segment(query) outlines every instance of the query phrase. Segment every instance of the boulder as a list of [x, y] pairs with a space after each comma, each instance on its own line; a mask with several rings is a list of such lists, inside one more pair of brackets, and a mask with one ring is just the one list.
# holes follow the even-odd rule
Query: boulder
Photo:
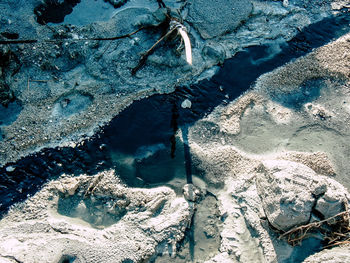
[[316, 201], [315, 196], [320, 195], [326, 192], [326, 186], [322, 180], [317, 178], [316, 173], [311, 169], [305, 165], [289, 161], [279, 160], [264, 161], [259, 169], [260, 174], [256, 180], [258, 193], [262, 201], [263, 208], [268, 219], [272, 226], [279, 230], [286, 231], [295, 226], [308, 223], [310, 218], [313, 207]]
[[315, 210], [316, 210], [324, 216], [324, 218], [328, 218], [333, 216], [345, 210], [345, 209], [348, 205], [348, 201], [349, 199], [347, 190], [339, 183], [333, 180], [329, 179], [327, 184], [327, 190], [322, 196], [318, 198], [315, 208]]
[[337, 214], [345, 210], [348, 206], [349, 194], [345, 188], [339, 183], [332, 179], [318, 174], [310, 168], [300, 163], [282, 160], [264, 160], [258, 170], [259, 174], [256, 180], [257, 190], [262, 201], [262, 205], [267, 218], [272, 226], [279, 230], [286, 231], [296, 226], [309, 223], [313, 213], [322, 218], [328, 218]]

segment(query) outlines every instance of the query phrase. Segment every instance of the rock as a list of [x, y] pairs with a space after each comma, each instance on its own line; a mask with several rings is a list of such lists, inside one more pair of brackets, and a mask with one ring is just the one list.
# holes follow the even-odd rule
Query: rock
[[186, 99], [181, 103], [181, 107], [185, 109], [186, 108], [191, 108], [192, 104], [190, 100]]
[[263, 161], [260, 169], [260, 174], [256, 180], [258, 193], [262, 201], [262, 205], [266, 215], [271, 225], [280, 230], [286, 231], [293, 227], [300, 225], [309, 223], [312, 214], [315, 208], [324, 218], [328, 218], [337, 214], [345, 210], [348, 205], [348, 192], [342, 185], [332, 179], [317, 174], [310, 168], [302, 164], [289, 161], [278, 160]]
[[167, 11], [166, 8], [158, 8], [154, 13], [150, 14], [140, 15], [135, 23], [135, 25], [140, 27], [143, 26], [158, 26], [165, 21], [167, 15]]
[[74, 195], [75, 192], [79, 186], [79, 181], [74, 178], [72, 178], [72, 179], [64, 183], [64, 186], [65, 190], [68, 194], [69, 195]]
[[11, 172], [15, 171], [16, 168], [13, 166], [10, 166], [6, 167], [6, 169], [7, 172]]
[[305, 111], [309, 113], [310, 115], [318, 118], [322, 120], [326, 120], [332, 117], [332, 113], [331, 113], [321, 105], [314, 104], [310, 103], [308, 103], [304, 105]]
[[184, 196], [187, 201], [195, 202], [199, 199], [201, 195], [201, 191], [195, 186], [192, 184], [186, 184], [183, 188], [183, 190]]
[[269, 161], [264, 161], [262, 166], [260, 168], [261, 174], [257, 177], [256, 181], [258, 193], [262, 201], [262, 205], [266, 215], [271, 225], [279, 230], [286, 231], [295, 226], [305, 224], [309, 222], [310, 216], [314, 205], [316, 201], [314, 195], [317, 191], [317, 194], [321, 194], [326, 189], [322, 189], [322, 182], [316, 178], [316, 173], [311, 169], [304, 165], [288, 161], [276, 160], [271, 160]]
[[315, 209], [319, 212], [325, 217], [323, 218], [328, 218], [333, 216], [343, 211], [345, 211], [345, 208], [349, 206], [348, 203], [349, 198], [346, 190], [342, 185], [337, 182], [333, 180], [328, 180], [327, 189], [327, 191], [318, 199], [316, 204]]
[[219, 63], [224, 63], [224, 61], [226, 57], [225, 50], [221, 45], [210, 43], [209, 43], [205, 45], [202, 51], [202, 54], [208, 58], [210, 59], [214, 59], [215, 61], [219, 61]]
[[247, 19], [252, 11], [252, 1], [226, 0], [193, 0], [189, 2], [191, 5], [189, 11], [190, 21], [193, 25], [199, 32], [204, 39], [213, 38], [235, 30], [243, 21]]

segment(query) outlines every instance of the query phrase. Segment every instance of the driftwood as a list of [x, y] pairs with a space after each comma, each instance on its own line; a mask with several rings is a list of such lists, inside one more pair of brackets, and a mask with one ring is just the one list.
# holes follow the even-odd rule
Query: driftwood
[[132, 72], [133, 75], [144, 65], [149, 55], [151, 55], [158, 44], [159, 44], [164, 40], [166, 40], [175, 30], [181, 37], [181, 39], [185, 44], [186, 60], [191, 66], [192, 62], [192, 54], [190, 41], [186, 31], [186, 28], [175, 18], [168, 15], [170, 19], [168, 32], [161, 37], [155, 44], [144, 53], [142, 55], [137, 66], [133, 68], [131, 72]]
[[280, 235], [279, 239], [285, 238], [289, 244], [293, 246], [300, 245], [303, 240], [313, 235], [317, 234], [321, 234], [322, 238], [324, 242], [324, 248], [350, 243], [350, 210], [346, 209], [346, 210], [333, 216], [326, 219], [299, 226], [292, 229]]
[[149, 55], [151, 55], [157, 45], [169, 36], [175, 29], [176, 28], [169, 30], [166, 34], [161, 37], [156, 43], [143, 54], [142, 55], [137, 66], [133, 68], [131, 72], [132, 72], [133, 75], [144, 65]]

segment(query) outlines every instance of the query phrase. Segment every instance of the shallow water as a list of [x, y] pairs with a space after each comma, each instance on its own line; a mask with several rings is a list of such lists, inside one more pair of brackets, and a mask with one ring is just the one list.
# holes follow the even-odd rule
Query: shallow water
[[65, 16], [71, 13], [72, 13], [73, 9], [81, 0], [69, 0], [59, 1], [49, 0], [39, 5], [34, 9], [34, 13], [36, 14], [38, 23], [44, 25], [50, 23], [60, 23], [64, 21]]
[[83, 0], [73, 9], [72, 13], [65, 16], [63, 23], [66, 24], [79, 25], [77, 26], [86, 25], [94, 22], [101, 21], [107, 21], [112, 18], [115, 13], [115, 8], [111, 4], [106, 2], [102, 0]]
[[22, 108], [21, 104], [19, 102], [15, 101], [16, 102], [8, 103], [10, 104], [6, 107], [0, 104], [0, 127], [3, 126], [8, 125], [14, 122], [17, 118]]

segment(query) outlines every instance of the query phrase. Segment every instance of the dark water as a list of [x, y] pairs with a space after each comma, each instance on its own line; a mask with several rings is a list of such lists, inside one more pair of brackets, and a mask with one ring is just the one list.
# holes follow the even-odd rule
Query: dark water
[[39, 24], [44, 25], [51, 22], [52, 23], [60, 23], [64, 21], [65, 16], [73, 12], [73, 8], [82, 0], [66, 0], [62, 1], [54, 0], [45, 0], [42, 4], [38, 5], [34, 10], [35, 16], [36, 14], [37, 21]]
[[[135, 102], [114, 119], [97, 134], [82, 145], [75, 148], [65, 147], [46, 149], [0, 168], [0, 215], [4, 214], [12, 204], [26, 199], [28, 195], [34, 195], [46, 181], [59, 177], [62, 173], [79, 175], [83, 173], [94, 174], [100, 171], [111, 168], [116, 169], [122, 178], [128, 185], [145, 187], [160, 183], [165, 183], [179, 175], [179, 168], [184, 180], [191, 181], [191, 169], [189, 148], [176, 141], [175, 134], [181, 128], [185, 142], [187, 128], [197, 120], [210, 113], [213, 108], [227, 100], [232, 100], [236, 98], [249, 88], [260, 75], [286, 63], [291, 60], [306, 54], [312, 50], [347, 32], [350, 19], [348, 13], [340, 16], [325, 19], [306, 28], [290, 41], [283, 46], [280, 53], [272, 57], [269, 46], [255, 46], [238, 53], [235, 57], [226, 61], [220, 70], [212, 79], [187, 87], [178, 87], [173, 93], [165, 95], [157, 95]], [[184, 99], [189, 99], [192, 103], [192, 109], [183, 109], [180, 105]], [[6, 115], [2, 121], [6, 120]]]
[[307, 257], [322, 250], [322, 243], [319, 239], [312, 237], [303, 240], [301, 245], [295, 247], [293, 252], [290, 258], [286, 260], [285, 260], [281, 263], [300, 263], [304, 261]]
[[21, 104], [17, 101], [7, 104], [9, 105], [6, 107], [0, 104], [0, 127], [4, 125], [8, 125], [14, 122], [17, 118], [22, 109], [22, 108]]

